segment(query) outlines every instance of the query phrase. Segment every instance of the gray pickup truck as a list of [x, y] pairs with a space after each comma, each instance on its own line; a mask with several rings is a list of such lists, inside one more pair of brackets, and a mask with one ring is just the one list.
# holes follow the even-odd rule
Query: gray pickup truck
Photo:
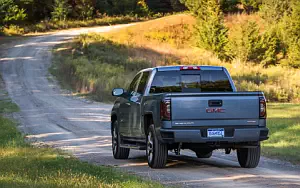
[[194, 151], [198, 158], [210, 158], [214, 149], [225, 149], [225, 154], [230, 154], [231, 150], [237, 150], [237, 155], [240, 166], [244, 168], [254, 168], [258, 165], [260, 158], [260, 142], [268, 139], [268, 128], [266, 128], [266, 100], [262, 92], [237, 92], [233, 82], [228, 72], [224, 67], [210, 66], [170, 66], [166, 67], [159, 67], [146, 69], [139, 72], [126, 90], [119, 88], [113, 90], [112, 95], [118, 97], [114, 104], [111, 115], [112, 151], [115, 159], [127, 159], [129, 155], [130, 149], [146, 150], [146, 154], [148, 159], [148, 163], [151, 168], [163, 168], [166, 164], [169, 150], [174, 152], [179, 155], [181, 149], [188, 149]]

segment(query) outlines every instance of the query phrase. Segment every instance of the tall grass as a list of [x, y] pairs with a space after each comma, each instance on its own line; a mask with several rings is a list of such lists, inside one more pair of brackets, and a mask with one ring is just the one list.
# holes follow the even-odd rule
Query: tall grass
[[144, 59], [132, 56], [130, 47], [124, 45], [118, 44], [104, 38], [101, 35], [93, 34], [88, 35], [82, 35], [76, 38], [73, 43], [61, 46], [55, 52], [56, 56], [54, 60], [54, 63], [50, 71], [59, 78], [65, 86], [70, 86], [75, 92], [82, 93], [90, 93], [96, 101], [111, 101], [114, 99], [111, 95], [112, 89], [116, 87], [126, 87], [138, 70], [152, 66]]

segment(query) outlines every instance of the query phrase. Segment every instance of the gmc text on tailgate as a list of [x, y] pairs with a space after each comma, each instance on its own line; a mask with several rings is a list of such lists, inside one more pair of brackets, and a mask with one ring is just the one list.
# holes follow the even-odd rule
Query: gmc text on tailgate
[[260, 159], [260, 142], [268, 139], [268, 128], [266, 128], [266, 100], [262, 92], [237, 92], [233, 82], [228, 72], [224, 67], [208, 66], [169, 66], [167, 67], [159, 67], [146, 69], [139, 72], [134, 78], [128, 88], [124, 89], [118, 88], [113, 90], [112, 94], [117, 97], [112, 110], [111, 117], [112, 147], [114, 159], [127, 159], [129, 155], [130, 149], [146, 150], [146, 154], [148, 159], [148, 163], [151, 168], [163, 168], [166, 164], [169, 150], [175, 152], [178, 156], [181, 149], [188, 149], [194, 151], [198, 158], [207, 158], [211, 157], [213, 151], [217, 149], [224, 149], [226, 154], [230, 154], [231, 150], [236, 150], [239, 163], [242, 168], [256, 168]]

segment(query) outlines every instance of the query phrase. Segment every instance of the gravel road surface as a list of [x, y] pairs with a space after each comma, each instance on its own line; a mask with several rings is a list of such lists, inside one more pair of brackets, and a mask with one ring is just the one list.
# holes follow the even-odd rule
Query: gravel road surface
[[101, 165], [115, 166], [153, 180], [157, 180], [166, 185], [178, 185], [182, 187], [287, 187], [300, 187], [300, 166], [294, 166], [289, 163], [262, 157], [259, 168], [253, 169], [243, 169], [239, 167], [235, 153], [226, 156], [223, 152], [215, 152], [211, 159], [197, 159], [193, 152], [185, 151], [180, 157], [170, 153], [167, 169], [155, 170], [148, 168], [144, 151], [132, 151], [128, 160], [117, 160], [113, 159], [111, 150], [110, 117], [111, 104], [96, 103], [70, 96], [67, 92], [62, 91], [48, 73], [48, 68], [51, 63], [51, 51], [54, 45], [67, 40], [81, 33], [94, 32], [104, 32], [126, 26], [110, 26], [69, 30], [41, 36], [31, 37], [2, 47], [0, 58], [0, 69], [10, 97], [20, 106], [21, 112], [13, 116], [20, 121], [20, 128], [30, 139], [63, 149], [72, 153], [81, 160]]

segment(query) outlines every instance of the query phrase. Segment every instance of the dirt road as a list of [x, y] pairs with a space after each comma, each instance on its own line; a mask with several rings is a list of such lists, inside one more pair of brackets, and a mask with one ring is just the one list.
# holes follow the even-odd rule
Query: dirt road
[[113, 29], [113, 27], [98, 27], [96, 28], [71, 30], [59, 32], [54, 34], [29, 38], [18, 43], [7, 47], [6, 51], [2, 51], [0, 62], [1, 72], [10, 96], [21, 108], [21, 112], [15, 115], [21, 124], [20, 129], [26, 133], [29, 138], [72, 152], [78, 158], [95, 164], [117, 166], [122, 169], [130, 171], [142, 176], [170, 185], [178, 184], [184, 187], [229, 187], [233, 186], [238, 187], [300, 187], [300, 167], [274, 160], [263, 158], [258, 168], [254, 169], [244, 169], [240, 168], [237, 162], [235, 154], [227, 155], [220, 152], [215, 152], [212, 158], [203, 160], [197, 159], [193, 153], [188, 151], [184, 152], [182, 156], [176, 156], [170, 153], [170, 158], [167, 169], [157, 170], [148, 169], [144, 151], [135, 151], [130, 154], [130, 159], [126, 160], [114, 160], [111, 153], [110, 120], [109, 114], [112, 106], [109, 104], [91, 102], [75, 98], [66, 94], [60, 90], [56, 83], [49, 78], [48, 68], [51, 63], [51, 50], [54, 45], [58, 43], [69, 39], [76, 35], [90, 31], [103, 32]]

